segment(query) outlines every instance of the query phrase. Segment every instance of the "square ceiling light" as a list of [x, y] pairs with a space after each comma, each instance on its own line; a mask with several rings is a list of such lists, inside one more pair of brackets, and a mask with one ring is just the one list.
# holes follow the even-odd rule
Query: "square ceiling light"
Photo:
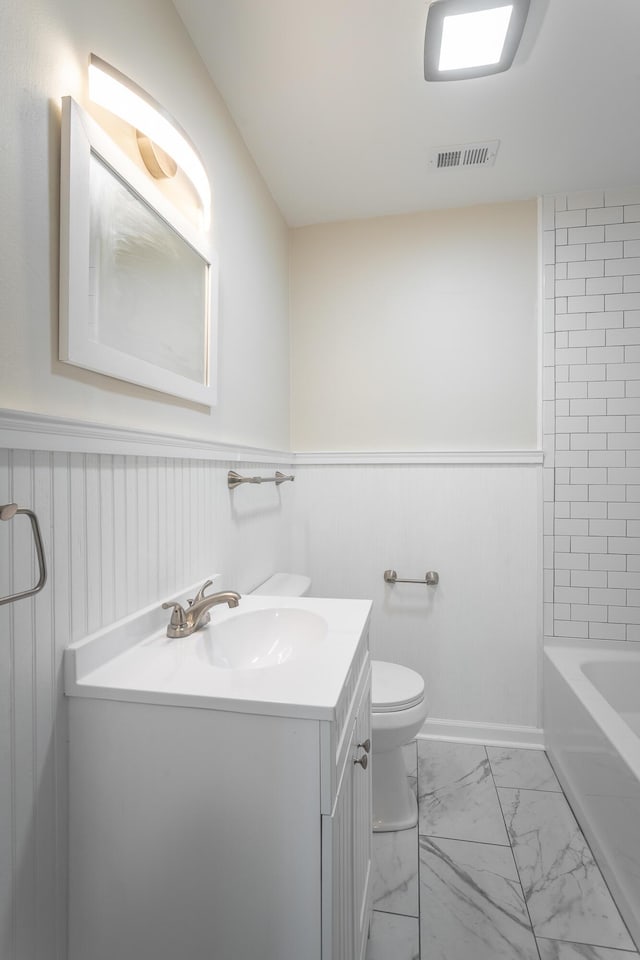
[[427, 81], [438, 81], [468, 79], [502, 72], [511, 66], [522, 35], [529, 7], [529, 0], [433, 0], [428, 11], [425, 37], [424, 60], [424, 74]]

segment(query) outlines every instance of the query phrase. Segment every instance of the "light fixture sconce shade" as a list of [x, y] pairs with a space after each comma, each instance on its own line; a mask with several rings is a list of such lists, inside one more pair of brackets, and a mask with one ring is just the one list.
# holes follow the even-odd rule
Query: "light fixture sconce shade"
[[[211, 189], [205, 168], [194, 146], [186, 133], [164, 108], [132, 80], [95, 54], [91, 54], [89, 68], [89, 93], [91, 100], [118, 116], [144, 136], [141, 154], [146, 166], [155, 178], [171, 177], [172, 160], [177, 164], [194, 187], [200, 201], [205, 229], [209, 228], [211, 207]], [[154, 158], [158, 168], [155, 173], [149, 167], [150, 162], [153, 166]], [[162, 153], [169, 156], [161, 160]]]
[[170, 179], [175, 177], [178, 168], [174, 159], [157, 145], [145, 134], [136, 129], [136, 138], [140, 154], [147, 170], [156, 179]]
[[[426, 81], [444, 81], [470, 79], [495, 74], [506, 70], [511, 66], [520, 42], [528, 14], [530, 0], [433, 0], [428, 10], [424, 46], [424, 75]], [[496, 36], [491, 36], [483, 29], [490, 26], [496, 29]], [[454, 40], [459, 41], [464, 46], [453, 49]]]

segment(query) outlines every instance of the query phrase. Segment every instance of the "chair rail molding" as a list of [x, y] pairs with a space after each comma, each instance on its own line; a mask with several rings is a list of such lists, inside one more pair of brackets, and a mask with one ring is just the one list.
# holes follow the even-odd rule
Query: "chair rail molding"
[[295, 452], [295, 464], [299, 466], [306, 465], [349, 465], [366, 464], [370, 465], [453, 464], [479, 465], [486, 464], [528, 464], [537, 465], [543, 463], [544, 455], [542, 449], [526, 450], [449, 451], [359, 452]]
[[294, 456], [288, 452], [219, 442], [107, 425], [41, 414], [0, 409], [0, 446], [12, 449], [43, 450], [58, 452], [102, 453], [140, 456], [239, 462], [293, 464]]
[[65, 452], [99, 453], [221, 461], [284, 464], [292, 466], [317, 465], [359, 465], [518, 464], [541, 465], [544, 459], [543, 450], [414, 451], [283, 451], [167, 434], [29, 412], [0, 409], [0, 446], [13, 449]]

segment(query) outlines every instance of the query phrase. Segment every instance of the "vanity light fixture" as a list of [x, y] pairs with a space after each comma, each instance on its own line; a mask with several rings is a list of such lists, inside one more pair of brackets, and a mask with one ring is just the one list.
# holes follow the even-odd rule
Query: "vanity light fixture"
[[428, 10], [424, 52], [424, 73], [426, 81], [438, 81], [468, 79], [503, 72], [511, 66], [521, 38], [528, 12], [530, 0], [433, 0]]
[[92, 101], [115, 114], [136, 129], [139, 149], [146, 167], [156, 179], [174, 176], [178, 166], [193, 185], [201, 203], [205, 230], [210, 225], [211, 191], [205, 168], [188, 136], [162, 106], [133, 81], [108, 63], [91, 53], [89, 68], [89, 94]]

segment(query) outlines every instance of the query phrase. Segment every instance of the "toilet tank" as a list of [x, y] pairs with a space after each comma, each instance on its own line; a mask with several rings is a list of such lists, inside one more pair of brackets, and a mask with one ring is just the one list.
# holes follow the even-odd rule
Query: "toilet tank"
[[271, 596], [294, 597], [303, 596], [307, 594], [311, 585], [311, 581], [309, 577], [300, 574], [284, 573], [275, 573], [251, 592], [251, 595], [262, 595]]

